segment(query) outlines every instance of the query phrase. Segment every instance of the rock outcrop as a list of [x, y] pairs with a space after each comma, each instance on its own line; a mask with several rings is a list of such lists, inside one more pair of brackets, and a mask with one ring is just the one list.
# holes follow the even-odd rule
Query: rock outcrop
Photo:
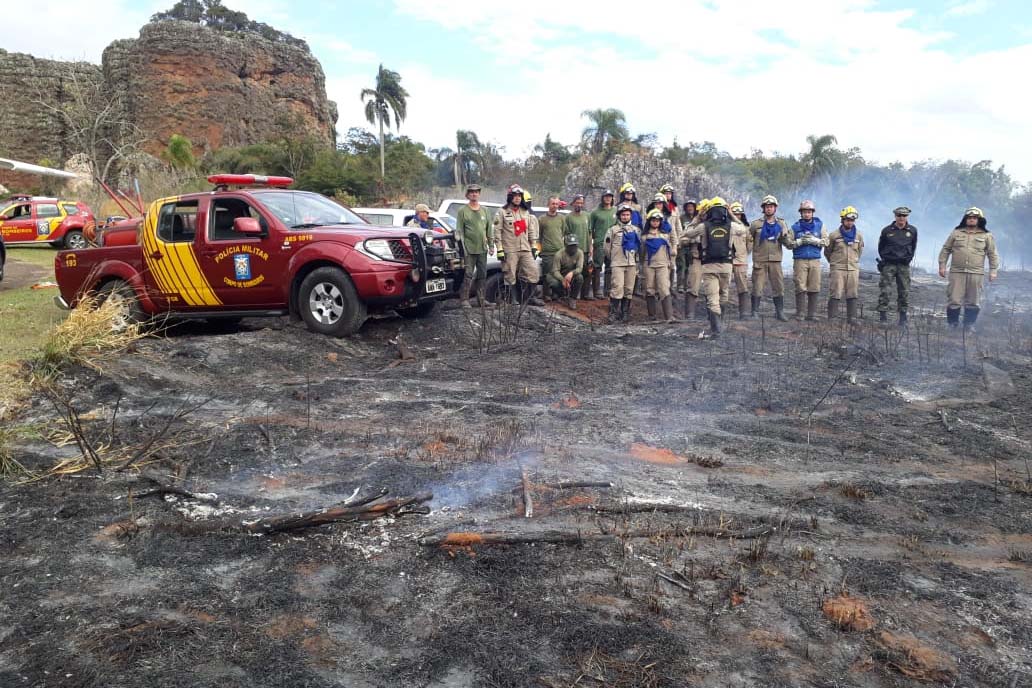
[[255, 33], [218, 31], [191, 22], [164, 20], [144, 25], [138, 38], [114, 41], [104, 52], [101, 66], [80, 62], [61, 62], [0, 50], [0, 155], [36, 163], [45, 160], [60, 166], [79, 151], [62, 120], [37, 102], [41, 93], [52, 105], [68, 102], [67, 84], [74, 79], [95, 88], [98, 83], [122, 117], [146, 135], [145, 152], [160, 154], [173, 134], [184, 134], [194, 143], [197, 156], [219, 147], [247, 145], [276, 139], [286, 135], [309, 135], [331, 147], [335, 142], [336, 105], [326, 97], [324, 70], [302, 41], [274, 41]]
[[565, 182], [565, 198], [577, 193], [585, 193], [589, 207], [598, 203], [601, 193], [607, 189], [617, 191], [622, 184], [629, 181], [636, 187], [638, 200], [646, 206], [661, 185], [669, 183], [675, 187], [675, 196], [680, 203], [690, 197], [697, 199], [719, 195], [728, 198], [740, 199], [733, 185], [726, 180], [708, 173], [701, 167], [676, 165], [666, 159], [647, 153], [617, 154], [603, 167], [584, 165], [576, 167], [567, 175]]

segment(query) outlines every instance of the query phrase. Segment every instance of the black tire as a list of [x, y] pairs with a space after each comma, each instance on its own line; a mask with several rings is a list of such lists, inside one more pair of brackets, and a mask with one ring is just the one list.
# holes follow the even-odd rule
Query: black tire
[[0, 249], [0, 282], [4, 281], [3, 280], [5, 271], [6, 255], [4, 250]]
[[500, 270], [488, 275], [485, 282], [485, 295], [487, 300], [494, 303], [497, 303], [503, 281], [502, 273]]
[[67, 250], [83, 250], [88, 248], [88, 243], [81, 230], [73, 230], [66, 233], [63, 242], [63, 247]]
[[402, 317], [413, 319], [423, 319], [431, 316], [435, 312], [438, 302], [432, 301], [424, 302], [412, 307], [394, 309]]
[[298, 294], [298, 308], [309, 330], [322, 334], [337, 337], [343, 337], [353, 334], [359, 330], [367, 318], [367, 307], [359, 298], [356, 290], [350, 278], [343, 270], [333, 267], [321, 267], [311, 272], [302, 282]]
[[135, 291], [130, 284], [120, 279], [116, 279], [105, 283], [97, 290], [96, 295], [97, 305], [102, 304], [111, 299], [120, 299], [124, 304], [123, 310], [124, 316], [121, 323], [117, 324], [115, 329], [120, 331], [131, 325], [145, 322], [149, 317], [142, 307]]

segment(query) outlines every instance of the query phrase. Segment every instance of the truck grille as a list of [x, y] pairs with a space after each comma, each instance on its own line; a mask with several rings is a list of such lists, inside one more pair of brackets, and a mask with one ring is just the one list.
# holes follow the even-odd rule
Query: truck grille
[[401, 239], [390, 239], [388, 242], [393, 258], [398, 261], [405, 262], [413, 262], [413, 255], [407, 240]]

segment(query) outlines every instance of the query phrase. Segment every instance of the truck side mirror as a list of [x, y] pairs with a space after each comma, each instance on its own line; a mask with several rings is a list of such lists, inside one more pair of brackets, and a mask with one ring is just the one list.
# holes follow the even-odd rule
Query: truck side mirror
[[250, 217], [236, 217], [233, 222], [233, 230], [237, 233], [249, 236], [259, 236], [263, 233], [258, 220]]

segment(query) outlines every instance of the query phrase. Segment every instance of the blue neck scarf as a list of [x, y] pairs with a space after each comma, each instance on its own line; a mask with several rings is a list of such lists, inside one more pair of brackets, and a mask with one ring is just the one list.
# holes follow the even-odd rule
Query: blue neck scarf
[[641, 241], [639, 235], [631, 228], [627, 228], [624, 232], [621, 243], [622, 250], [626, 252], [632, 252], [636, 253], [641, 247]]
[[779, 236], [781, 228], [780, 225], [777, 221], [768, 224], [765, 219], [762, 227], [761, 240], [766, 241], [773, 241]]
[[659, 251], [665, 247], [669, 257], [670, 253], [670, 245], [666, 238], [662, 237], [650, 237], [645, 240], [646, 248], [647, 262], [651, 262], [652, 257]]
[[852, 244], [856, 239], [857, 228], [855, 224], [851, 231], [847, 230], [844, 226], [840, 226], [839, 230], [841, 235], [846, 242]]

